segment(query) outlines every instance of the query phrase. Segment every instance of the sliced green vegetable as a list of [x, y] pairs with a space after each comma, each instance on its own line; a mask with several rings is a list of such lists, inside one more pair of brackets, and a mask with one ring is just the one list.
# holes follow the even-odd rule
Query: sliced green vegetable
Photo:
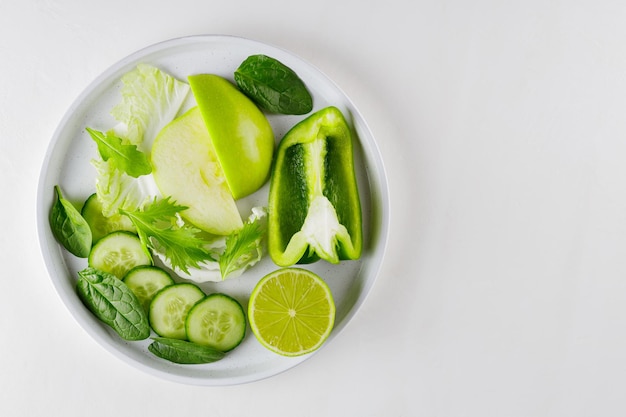
[[152, 169], [151, 165], [145, 153], [138, 150], [136, 145], [124, 144], [121, 138], [111, 132], [105, 133], [87, 127], [86, 130], [97, 144], [99, 153], [104, 161], [112, 160], [118, 169], [134, 178], [151, 173]]
[[136, 234], [124, 231], [115, 231], [101, 238], [93, 247], [89, 255], [88, 260], [89, 266], [105, 272], [110, 273], [121, 279], [132, 269], [140, 265], [152, 265], [152, 258], [149, 252], [145, 250], [140, 240]]
[[245, 337], [246, 327], [246, 320], [243, 308], [239, 302], [226, 294], [218, 293], [213, 293], [196, 303], [187, 314], [185, 325], [188, 340], [201, 345], [210, 346], [224, 352], [230, 351], [239, 345]]
[[128, 216], [136, 227], [140, 239], [145, 248], [152, 248], [156, 251], [164, 254], [172, 266], [188, 273], [188, 267], [198, 267], [201, 262], [208, 260], [215, 260], [210, 250], [206, 248], [206, 242], [200, 235], [202, 231], [186, 223], [181, 226], [177, 224], [177, 214], [186, 208], [171, 201], [169, 197], [161, 200], [155, 200], [140, 211], [131, 211], [121, 210], [122, 213]]
[[92, 234], [89, 225], [72, 203], [63, 198], [60, 187], [58, 185], [54, 187], [56, 198], [49, 215], [49, 221], [51, 228], [53, 234], [59, 243], [71, 253], [78, 257], [85, 258], [89, 255], [92, 243]]
[[341, 112], [336, 107], [328, 107], [315, 113], [292, 128], [285, 136], [279, 145], [270, 185], [268, 235], [268, 252], [278, 266], [288, 266], [297, 263], [311, 263], [321, 258], [332, 263], [359, 258], [362, 250], [362, 231], [360, 202], [354, 168], [351, 131]]
[[270, 112], [298, 115], [310, 112], [313, 106], [311, 96], [304, 83], [293, 70], [274, 58], [263, 55], [252, 55], [242, 62], [234, 74], [234, 78], [239, 88], [262, 108]]
[[159, 267], [150, 265], [141, 265], [132, 269], [124, 276], [123, 281], [137, 297], [148, 314], [150, 304], [155, 294], [162, 289], [175, 283], [171, 276], [163, 269]]
[[133, 224], [128, 217], [118, 213], [108, 217], [104, 216], [102, 212], [102, 205], [99, 200], [97, 194], [93, 193], [86, 200], [81, 210], [81, 214], [89, 225], [92, 233], [92, 240], [94, 244], [104, 236], [114, 231], [126, 231], [136, 233], [136, 230]]
[[159, 357], [178, 364], [198, 364], [211, 363], [221, 359], [226, 355], [222, 352], [209, 346], [202, 346], [188, 341], [176, 339], [159, 337], [155, 337], [153, 342], [148, 346], [148, 350]]
[[81, 300], [92, 313], [102, 321], [112, 327], [124, 340], [144, 340], [150, 335], [150, 328], [147, 317], [138, 299], [124, 283], [112, 274], [92, 268], [87, 268], [79, 272], [79, 278], [76, 289]]
[[149, 309], [149, 321], [154, 331], [160, 336], [178, 339], [187, 339], [185, 327], [185, 323], [189, 310], [199, 301], [205, 297], [204, 293], [197, 285], [190, 283], [178, 283], [166, 287], [161, 290], [154, 296]]

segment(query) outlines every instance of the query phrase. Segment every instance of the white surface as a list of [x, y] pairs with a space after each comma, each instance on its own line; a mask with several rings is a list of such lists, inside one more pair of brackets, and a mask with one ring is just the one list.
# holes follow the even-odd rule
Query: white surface
[[[623, 396], [626, 386], [626, 123], [626, 4], [616, 1], [388, 1], [372, 4], [360, 1], [140, 1], [1, 1], [0, 6], [0, 153], [3, 232], [0, 236], [3, 285], [0, 294], [0, 416], [89, 415], [334, 416], [623, 416], [626, 412]], [[294, 369], [261, 382], [232, 387], [195, 387], [163, 381], [130, 367], [102, 349], [74, 321], [50, 284], [36, 240], [35, 209], [37, 180], [46, 147], [57, 124], [75, 97], [109, 65], [139, 48], [169, 38], [200, 33], [224, 33], [253, 38], [288, 49], [319, 67], [353, 99], [377, 137], [388, 171], [393, 207], [389, 250], [379, 278], [361, 311], [328, 348]]]

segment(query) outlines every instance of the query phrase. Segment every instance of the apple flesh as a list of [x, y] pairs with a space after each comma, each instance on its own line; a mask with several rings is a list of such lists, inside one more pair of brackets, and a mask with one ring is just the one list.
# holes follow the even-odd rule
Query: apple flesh
[[151, 154], [154, 180], [163, 196], [170, 196], [175, 202], [188, 208], [180, 213], [182, 217], [199, 228], [212, 234], [227, 235], [243, 227], [242, 219], [228, 185], [223, 171], [200, 111], [198, 107], [194, 107], [164, 127], [154, 141]]
[[232, 83], [220, 76], [211, 74], [189, 75], [188, 80], [222, 168], [232, 195], [237, 200], [253, 193], [263, 186], [269, 178], [274, 148], [274, 136], [270, 123], [260, 109]]

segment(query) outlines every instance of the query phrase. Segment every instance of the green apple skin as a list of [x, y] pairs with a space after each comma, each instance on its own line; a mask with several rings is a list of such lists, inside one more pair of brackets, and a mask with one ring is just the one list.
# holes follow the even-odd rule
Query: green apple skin
[[255, 192], [265, 184], [269, 178], [274, 148], [274, 136], [271, 125], [261, 110], [231, 82], [220, 76], [212, 74], [198, 74], [189, 76], [188, 80], [225, 175], [234, 199], [240, 199]]
[[184, 114], [168, 124], [157, 136], [152, 147], [151, 158], [153, 169], [152, 173], [156, 184], [163, 196], [170, 196], [175, 202], [188, 208], [180, 213], [183, 218], [206, 232], [219, 235], [227, 235], [243, 227], [243, 221], [227, 184], [225, 177], [198, 107], [193, 107]]

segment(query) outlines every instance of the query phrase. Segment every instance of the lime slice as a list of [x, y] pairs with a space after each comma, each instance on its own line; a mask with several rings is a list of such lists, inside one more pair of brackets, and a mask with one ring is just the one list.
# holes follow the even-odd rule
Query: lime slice
[[319, 276], [310, 271], [299, 268], [285, 268], [273, 272], [267, 275], [258, 282], [251, 294], [248, 309], [248, 317], [252, 331], [261, 344], [270, 350], [284, 356], [297, 356], [307, 354], [319, 348], [328, 337], [334, 325], [335, 313], [334, 301], [329, 287]]

